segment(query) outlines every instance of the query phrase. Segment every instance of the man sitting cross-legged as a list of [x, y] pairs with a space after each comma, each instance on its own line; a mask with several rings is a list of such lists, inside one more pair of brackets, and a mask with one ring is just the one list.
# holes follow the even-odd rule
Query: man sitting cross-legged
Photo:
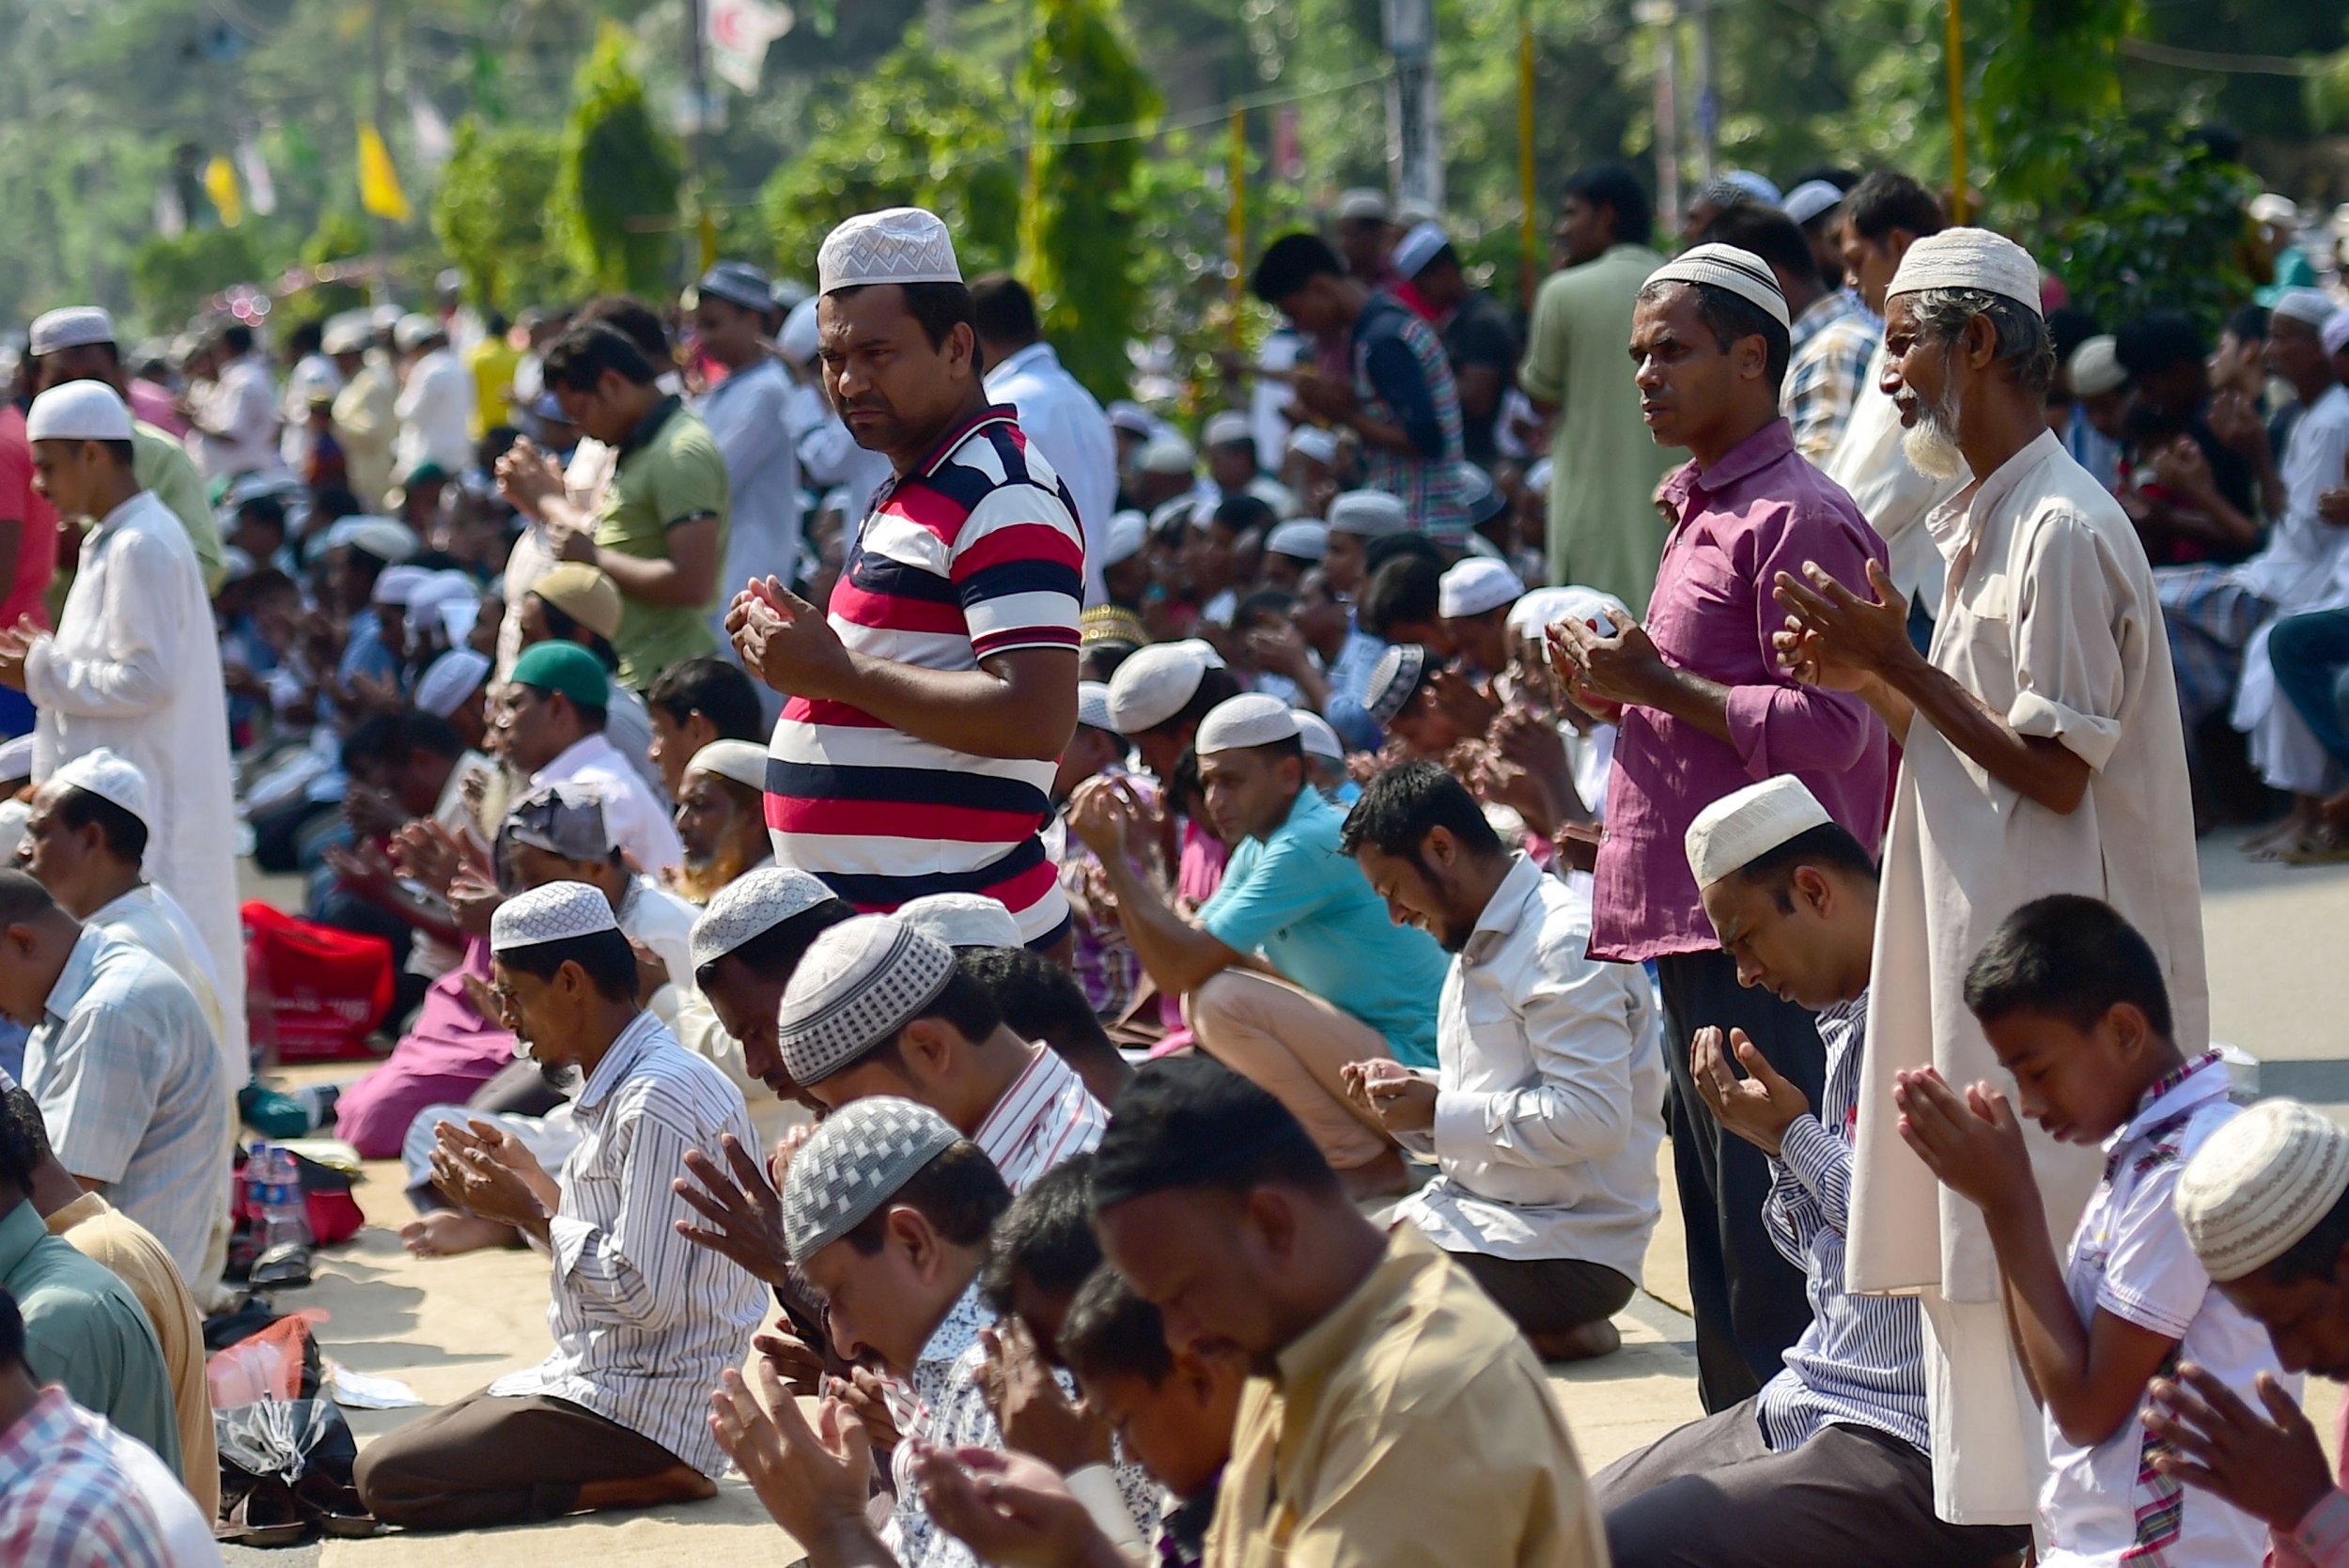
[[2022, 1530], [1949, 1525], [1935, 1518], [1919, 1307], [1911, 1297], [1846, 1296], [1843, 1263], [1876, 899], [1876, 870], [1864, 850], [1797, 780], [1782, 776], [1735, 792], [1697, 815], [1686, 838], [1704, 909], [1744, 986], [1762, 987], [1817, 1013], [1827, 1054], [1824, 1102], [1815, 1112], [1742, 1033], [1702, 1029], [1690, 1048], [1691, 1073], [1705, 1104], [1722, 1126], [1769, 1156], [1772, 1182], [1763, 1219], [1778, 1250], [1804, 1269], [1813, 1318], [1759, 1395], [1686, 1426], [1603, 1470], [1595, 1482], [1617, 1568], [1921, 1565], [1985, 1563], [2020, 1547]]

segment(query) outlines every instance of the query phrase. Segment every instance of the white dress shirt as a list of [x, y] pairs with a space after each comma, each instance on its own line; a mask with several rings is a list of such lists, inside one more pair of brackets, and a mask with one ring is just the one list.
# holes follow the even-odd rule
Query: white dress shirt
[[2267, 648], [2276, 617], [2349, 606], [2349, 530], [2325, 521], [2317, 509], [2323, 492], [2341, 487], [2349, 456], [2349, 390], [2337, 384], [2327, 390], [2295, 424], [2279, 463], [2287, 503], [2261, 552], [2231, 570], [2231, 577], [2278, 607], [2279, 614], [2255, 629], [2245, 648], [2241, 676], [2230, 722], [2249, 737], [2251, 760], [2270, 786], [2303, 796], [2326, 793], [2330, 776], [2330, 760], [2295, 707], [2278, 690]]
[[731, 646], [723, 625], [734, 597], [748, 582], [773, 574], [788, 584], [795, 579], [802, 524], [799, 465], [785, 409], [793, 389], [780, 361], [769, 357], [727, 376], [702, 399], [696, 409], [719, 446], [726, 466], [730, 502], [727, 546], [711, 620], [722, 647]]
[[233, 1015], [225, 1009], [219, 972], [192, 918], [165, 890], [145, 881], [93, 912], [85, 923], [144, 948], [187, 983], [212, 1032], [222, 1061], [224, 1080], [232, 1095], [253, 1077], [248, 1047], [248, 1022], [241, 1005], [241, 982], [238, 988], [240, 1004]]
[[423, 355], [410, 369], [394, 409], [400, 425], [393, 479], [397, 484], [424, 461], [432, 461], [454, 476], [470, 465], [474, 453], [472, 427], [477, 390], [474, 377], [452, 349], [443, 346]]
[[285, 466], [276, 442], [282, 418], [267, 364], [257, 350], [228, 362], [215, 380], [199, 388], [195, 401], [205, 431], [219, 430], [221, 434], [200, 433], [197, 440], [203, 474], [208, 480], [255, 472], [277, 472]]
[[532, 776], [533, 785], [572, 781], [597, 785], [600, 792], [608, 831], [638, 870], [654, 877], [682, 862], [682, 846], [669, 815], [623, 754], [601, 731], [582, 737]]
[[805, 382], [793, 385], [786, 406], [786, 417], [801, 474], [813, 485], [826, 490], [840, 489], [845, 523], [851, 534], [869, 513], [875, 492], [891, 477], [892, 466], [886, 455], [863, 449], [831, 407], [819, 387]]
[[1069, 490], [1086, 543], [1084, 604], [1090, 606], [1106, 601], [1096, 546], [1115, 507], [1117, 470], [1115, 435], [1098, 401], [1062, 366], [1053, 349], [1039, 341], [1015, 351], [987, 372], [984, 387], [991, 402], [1014, 406], [1019, 429]]

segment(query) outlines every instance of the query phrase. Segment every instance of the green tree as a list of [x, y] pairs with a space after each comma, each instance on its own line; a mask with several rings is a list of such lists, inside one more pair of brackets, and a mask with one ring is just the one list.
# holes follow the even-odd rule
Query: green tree
[[2123, 123], [2075, 133], [2051, 148], [2073, 171], [2032, 227], [2021, 232], [2037, 257], [2064, 280], [2072, 300], [2109, 325], [2158, 306], [2186, 310], [2214, 334], [2228, 311], [2246, 302], [2253, 285], [2242, 269], [2245, 205], [2258, 188], [2248, 169], [2220, 160], [2176, 125]]
[[629, 34], [608, 23], [574, 81], [572, 111], [561, 143], [558, 172], [546, 212], [580, 285], [593, 289], [661, 297], [671, 287], [678, 248], [679, 159], [672, 139], [656, 124], [642, 81], [630, 65]]
[[468, 295], [478, 304], [510, 313], [521, 303], [559, 294], [564, 283], [562, 256], [548, 241], [547, 213], [563, 158], [560, 139], [551, 132], [521, 125], [493, 126], [469, 115], [454, 126], [454, 149], [441, 176], [430, 216], [433, 232], [466, 279]]
[[2138, 0], [2008, 0], [2002, 25], [1975, 48], [1984, 62], [1974, 107], [1990, 195], [2004, 210], [2026, 218], [2046, 210], [2072, 188], [2077, 168], [2076, 157], [2099, 133], [2116, 127], [2123, 106], [2119, 47], [2138, 21]]

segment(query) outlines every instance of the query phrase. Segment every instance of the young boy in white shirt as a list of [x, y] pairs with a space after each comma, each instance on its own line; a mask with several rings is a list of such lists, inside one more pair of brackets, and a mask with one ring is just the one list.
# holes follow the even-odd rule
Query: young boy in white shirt
[[1965, 1000], [2017, 1088], [2021, 1112], [2061, 1141], [2105, 1145], [2106, 1172], [2061, 1262], [2046, 1219], [2017, 1109], [1986, 1081], [1959, 1094], [1931, 1070], [1900, 1073], [1895, 1093], [1902, 1136], [1944, 1184], [1983, 1209], [2000, 1267], [2013, 1346], [2042, 1408], [2048, 1473], [2039, 1493], [2040, 1568], [2093, 1568], [2142, 1560], [2185, 1568], [2258, 1563], [2267, 1546], [2263, 1523], [2164, 1473], [2155, 1462], [2166, 1449], [2141, 1423], [2149, 1383], [2190, 1359], [2248, 1399], [2259, 1373], [2282, 1374], [2262, 1327], [2212, 1288], [2172, 1206], [2186, 1160], [2232, 1115], [2225, 1066], [2214, 1050], [2188, 1061], [2172, 1038], [2170, 1005], [2158, 961], [2144, 939], [2103, 902], [2062, 894], [2030, 903], [2006, 919], [1968, 969]]

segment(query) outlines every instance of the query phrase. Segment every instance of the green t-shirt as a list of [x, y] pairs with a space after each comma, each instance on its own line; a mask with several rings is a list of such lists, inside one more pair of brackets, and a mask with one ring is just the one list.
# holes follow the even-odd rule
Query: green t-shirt
[[[643, 559], [666, 558], [670, 528], [707, 516], [718, 519], [717, 557], [724, 558], [730, 491], [723, 457], [706, 425], [672, 396], [655, 407], [622, 449], [595, 537], [600, 547]], [[669, 665], [717, 651], [712, 618], [716, 599], [692, 605], [651, 605], [623, 594], [621, 621], [614, 641], [621, 682], [641, 692]]]
[[151, 1447], [170, 1469], [179, 1471], [182, 1460], [170, 1379], [156, 1333], [141, 1303], [119, 1278], [61, 1239], [51, 1236], [28, 1200], [0, 1215], [0, 1282], [16, 1299], [25, 1322], [25, 1363], [37, 1383], [59, 1383], [75, 1401]]

